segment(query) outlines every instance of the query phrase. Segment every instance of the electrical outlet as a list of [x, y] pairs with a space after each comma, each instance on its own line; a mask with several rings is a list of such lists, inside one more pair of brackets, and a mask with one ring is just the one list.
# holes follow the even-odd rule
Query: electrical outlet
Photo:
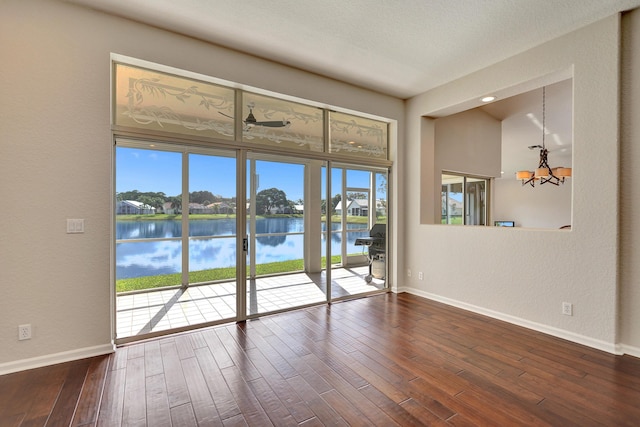
[[572, 316], [572, 304], [567, 302], [563, 302], [562, 305], [562, 313], [563, 315]]
[[411, 269], [408, 269], [407, 272], [407, 276], [409, 277], [413, 276], [412, 275]]
[[31, 339], [31, 325], [29, 324], [25, 324], [23, 325], [19, 325], [18, 328], [18, 340], [27, 340]]
[[418, 275], [419, 280], [423, 280], [423, 272], [419, 272]]

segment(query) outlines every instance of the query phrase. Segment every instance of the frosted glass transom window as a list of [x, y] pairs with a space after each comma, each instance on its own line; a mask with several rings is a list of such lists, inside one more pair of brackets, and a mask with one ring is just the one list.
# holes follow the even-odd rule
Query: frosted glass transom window
[[387, 123], [344, 113], [330, 112], [330, 152], [343, 154], [360, 157], [372, 157], [376, 158], [387, 159], [387, 138], [388, 128]]
[[293, 102], [251, 93], [243, 92], [243, 140], [246, 142], [276, 146], [289, 149], [320, 152], [324, 151], [323, 136], [323, 111], [319, 108]]
[[301, 152], [326, 153], [332, 157], [369, 162], [373, 159], [388, 161], [388, 122], [342, 112], [333, 112], [329, 107], [309, 102], [280, 98], [278, 94], [262, 93], [259, 89], [245, 90], [232, 83], [205, 77], [200, 78], [186, 71], [177, 74], [154, 70], [152, 64], [147, 68], [113, 61], [112, 124], [120, 131], [133, 131], [137, 133], [198, 136], [210, 140], [232, 141], [245, 148], [253, 146], [297, 155]]
[[233, 115], [234, 111], [234, 89], [196, 80], [116, 63], [115, 68], [115, 102], [113, 122], [117, 125], [160, 131], [228, 139], [234, 139]]

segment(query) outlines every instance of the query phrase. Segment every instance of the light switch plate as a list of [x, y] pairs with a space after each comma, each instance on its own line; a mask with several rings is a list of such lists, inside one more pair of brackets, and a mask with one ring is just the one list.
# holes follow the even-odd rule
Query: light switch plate
[[84, 219], [67, 219], [67, 233], [71, 234], [76, 233], [84, 233]]

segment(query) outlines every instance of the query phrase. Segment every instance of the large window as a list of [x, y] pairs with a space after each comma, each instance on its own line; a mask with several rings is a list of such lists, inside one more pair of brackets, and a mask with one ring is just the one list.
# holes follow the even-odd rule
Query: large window
[[[512, 221], [515, 227], [557, 229], [568, 229], [572, 222], [573, 108], [573, 79], [568, 79], [454, 114], [429, 120], [429, 127], [433, 126], [434, 147], [433, 170], [428, 162], [423, 169], [423, 181], [431, 180], [433, 171], [442, 171], [446, 176], [441, 183], [434, 183], [432, 199], [422, 205], [424, 212], [423, 221], [431, 223], [470, 224], [482, 223], [481, 197], [464, 194], [462, 176], [473, 177], [490, 178], [490, 205], [485, 202], [485, 219], [489, 215], [493, 221]], [[536, 178], [534, 172], [539, 169], [558, 178], [549, 180]], [[438, 197], [442, 197], [441, 220], [437, 219]], [[473, 187], [469, 178], [466, 183], [470, 191]], [[442, 192], [438, 195], [438, 184], [442, 184]], [[465, 217], [463, 211], [466, 207], [469, 216]], [[479, 191], [482, 196], [482, 188], [473, 188]], [[491, 211], [488, 215], [486, 209], [490, 206]], [[487, 180], [485, 187], [489, 190]]]
[[390, 162], [387, 157], [388, 124], [381, 120], [331, 110], [326, 106], [307, 102], [186, 72], [155, 71], [153, 64], [143, 67], [114, 63], [112, 123], [115, 143], [115, 228], [116, 342], [124, 342], [168, 330], [187, 329], [197, 325], [221, 323], [388, 289], [386, 266], [387, 179]]

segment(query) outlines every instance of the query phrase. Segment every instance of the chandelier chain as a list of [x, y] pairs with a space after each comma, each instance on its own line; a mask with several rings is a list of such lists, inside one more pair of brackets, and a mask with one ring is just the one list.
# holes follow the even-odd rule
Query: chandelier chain
[[548, 152], [545, 145], [546, 121], [546, 87], [542, 86], [542, 146], [538, 145], [529, 146], [529, 149], [540, 148], [540, 154], [538, 167], [533, 172], [526, 170], [517, 172], [517, 178], [521, 180], [523, 186], [529, 184], [534, 188], [537, 179], [541, 184], [550, 183], [557, 186], [561, 183], [565, 183], [565, 178], [571, 177], [571, 168], [558, 167], [556, 168], [550, 168], [548, 161]]
[[544, 150], [545, 148], [545, 135], [546, 131], [545, 124], [545, 120], [546, 100], [546, 95], [545, 91], [546, 87], [543, 86], [543, 91], [542, 114], [542, 145]]

